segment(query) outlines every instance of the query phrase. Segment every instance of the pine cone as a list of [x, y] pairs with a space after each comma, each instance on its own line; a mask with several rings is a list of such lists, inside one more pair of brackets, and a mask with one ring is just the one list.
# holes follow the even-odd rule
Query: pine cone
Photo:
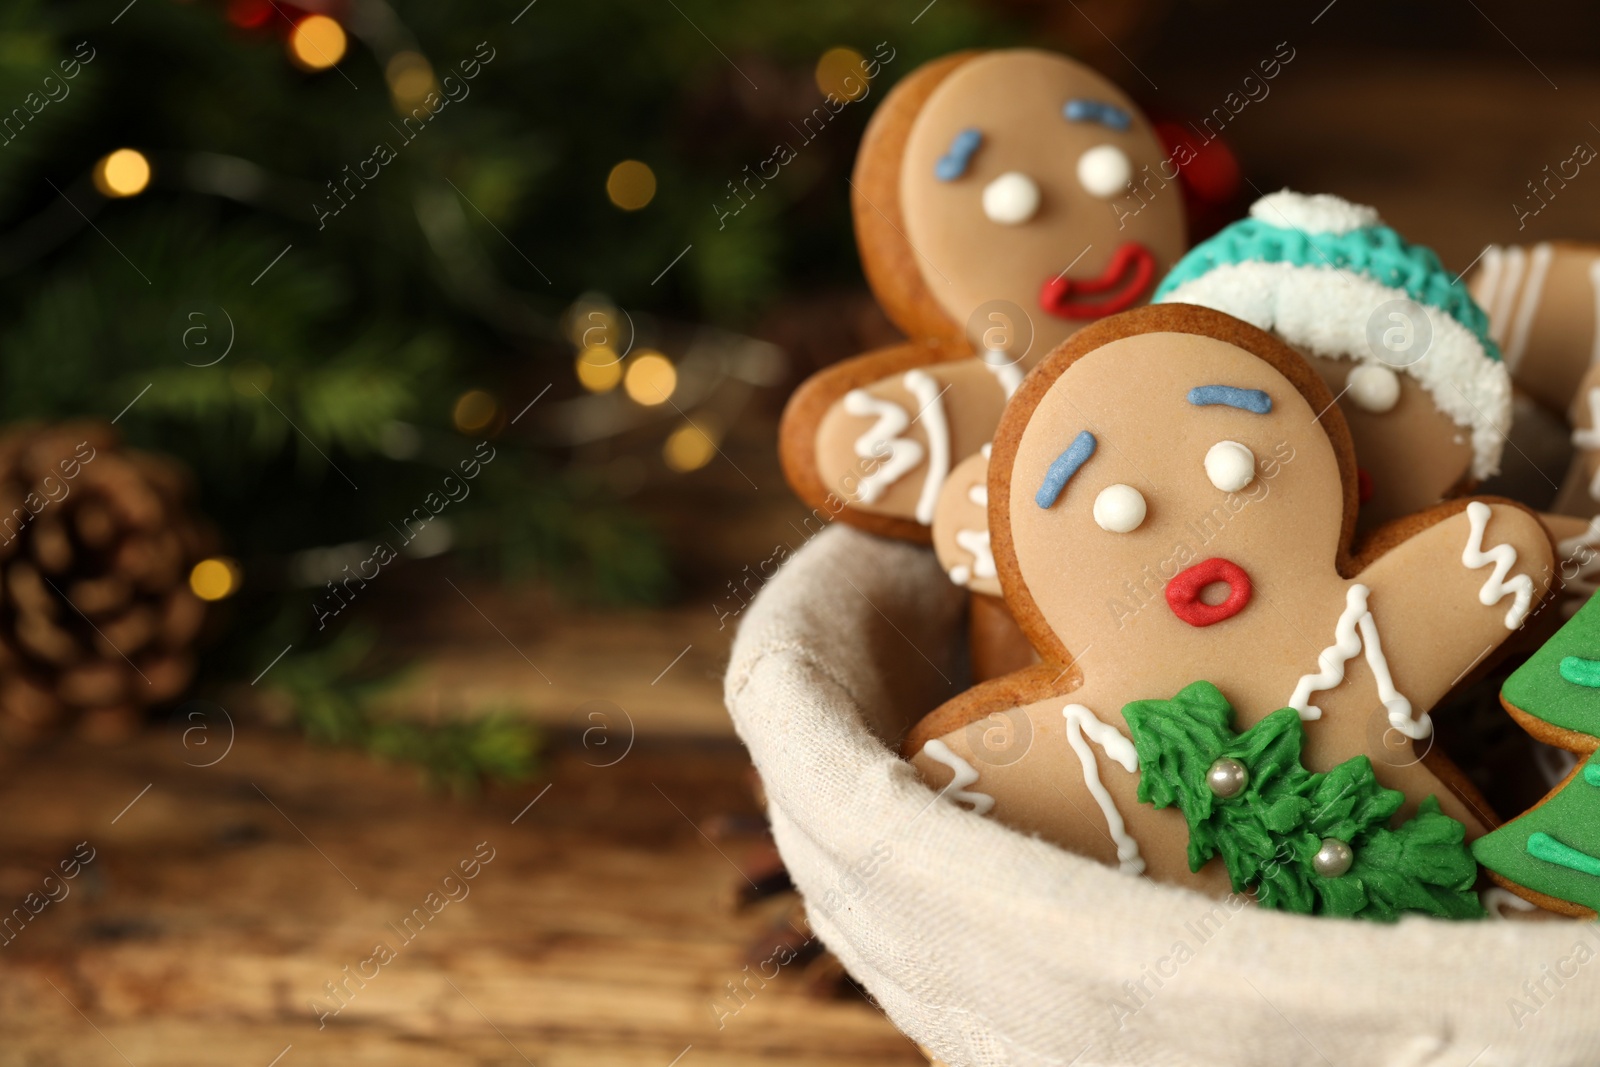
[[136, 729], [145, 708], [175, 698], [187, 685], [195, 668], [191, 645], [204, 619], [204, 604], [187, 588], [188, 573], [208, 548], [204, 527], [185, 509], [189, 480], [176, 461], [121, 447], [116, 430], [101, 422], [15, 425], [0, 438], [0, 729], [12, 737], [35, 736], [71, 721], [84, 736], [102, 740], [121, 738]]

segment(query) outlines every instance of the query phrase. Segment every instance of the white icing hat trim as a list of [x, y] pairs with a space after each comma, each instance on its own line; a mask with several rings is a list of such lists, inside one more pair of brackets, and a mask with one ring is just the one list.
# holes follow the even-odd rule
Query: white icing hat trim
[[[1218, 266], [1162, 296], [1162, 303], [1190, 303], [1218, 310], [1276, 334], [1292, 345], [1314, 355], [1389, 366], [1369, 349], [1366, 326], [1373, 311], [1386, 302], [1408, 298], [1407, 294], [1352, 272], [1286, 263], [1247, 262]], [[1480, 481], [1498, 472], [1506, 434], [1511, 424], [1511, 386], [1505, 365], [1488, 357], [1474, 334], [1445, 312], [1419, 303], [1431, 323], [1432, 339], [1428, 352], [1414, 363], [1393, 369], [1409, 374], [1428, 390], [1437, 408], [1470, 433], [1474, 456], [1471, 474]]]
[[1263, 196], [1253, 203], [1249, 212], [1252, 217], [1265, 224], [1284, 229], [1296, 229], [1309, 233], [1343, 234], [1358, 229], [1382, 224], [1375, 208], [1349, 202], [1339, 197], [1327, 194], [1302, 194], [1285, 189]]

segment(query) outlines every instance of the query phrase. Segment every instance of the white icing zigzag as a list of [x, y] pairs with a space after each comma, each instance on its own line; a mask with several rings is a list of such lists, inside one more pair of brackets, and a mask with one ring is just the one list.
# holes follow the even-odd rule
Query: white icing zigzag
[[1298, 711], [1303, 722], [1322, 718], [1322, 709], [1309, 704], [1311, 693], [1332, 689], [1344, 680], [1346, 662], [1363, 651], [1392, 727], [1413, 740], [1427, 737], [1432, 731], [1431, 718], [1427, 713], [1414, 720], [1412, 704], [1396, 688], [1382, 649], [1375, 620], [1366, 602], [1371, 590], [1363, 584], [1355, 583], [1348, 587], [1346, 607], [1336, 623], [1335, 642], [1320, 653], [1318, 659], [1319, 672], [1301, 676], [1288, 703]]
[[1507, 581], [1506, 577], [1517, 561], [1517, 551], [1512, 545], [1503, 543], [1485, 551], [1482, 543], [1491, 511], [1488, 505], [1474, 500], [1466, 510], [1472, 530], [1462, 556], [1462, 563], [1471, 570], [1494, 564], [1494, 569], [1480, 589], [1479, 602], [1486, 606], [1494, 605], [1507, 595], [1515, 595], [1514, 603], [1505, 616], [1507, 630], [1514, 630], [1522, 623], [1532, 603], [1534, 589], [1532, 578], [1526, 574], [1520, 574]]
[[953, 777], [950, 783], [941, 791], [941, 795], [948, 794], [955, 801], [969, 803], [974, 814], [985, 815], [993, 808], [995, 802], [992, 796], [977, 791], [967, 791], [967, 787], [975, 783], [979, 776], [977, 770], [967, 761], [954, 753], [943, 740], [935, 739], [924, 744], [923, 750], [930, 758], [952, 770]]
[[915, 511], [917, 520], [924, 525], [932, 524], [937, 498], [950, 469], [950, 439], [942, 401], [942, 391], [937, 380], [922, 370], [911, 370], [904, 375], [903, 384], [916, 398], [920, 407], [917, 417], [922, 420], [929, 443], [929, 467]]
[[993, 374], [1003, 393], [1006, 400], [1010, 400], [1024, 377], [1023, 369], [1014, 362], [991, 362], [991, 358], [998, 360], [1008, 360], [1008, 355], [1003, 352], [990, 350], [984, 353], [982, 361], [986, 368]]
[[[957, 545], [973, 557], [971, 566], [959, 564], [951, 568], [949, 574], [954, 584], [966, 586], [975, 578], [996, 578], [997, 570], [992, 551], [990, 532], [986, 529], [959, 529], [953, 537]], [[969, 487], [968, 500], [981, 507], [987, 507], [987, 487], [981, 483]]]
[[[1593, 387], [1588, 391], [1587, 400], [1589, 410], [1590, 426], [1585, 428], [1574, 428], [1571, 437], [1571, 442], [1576, 449], [1591, 450], [1600, 448], [1600, 387]], [[1600, 500], [1600, 467], [1598, 467], [1588, 489], [1591, 498]]]
[[[843, 397], [843, 408], [849, 414], [877, 418], [875, 424], [855, 441], [854, 450], [858, 457], [866, 459], [878, 457], [887, 445], [888, 455], [870, 474], [861, 477], [857, 499], [865, 503], [874, 503], [893, 484], [929, 456], [929, 468], [915, 510], [916, 519], [924, 525], [931, 524], [937, 498], [950, 467], [950, 438], [938, 382], [924, 371], [912, 369], [903, 376], [902, 383], [921, 406], [916, 416], [908, 417], [902, 406], [859, 389], [852, 390]], [[929, 444], [926, 453], [921, 443], [902, 435], [913, 421], [922, 420]]]
[[871, 473], [862, 477], [859, 484], [858, 499], [865, 503], [874, 503], [889, 486], [922, 461], [924, 454], [923, 446], [916, 440], [899, 436], [908, 428], [910, 420], [903, 408], [891, 401], [876, 397], [860, 388], [847, 393], [843, 400], [844, 410], [851, 415], [876, 417], [876, 423], [856, 440], [854, 448], [857, 457], [868, 459], [882, 455], [885, 445], [889, 454]]
[[1145, 866], [1136, 840], [1127, 832], [1124, 821], [1113, 799], [1100, 778], [1097, 761], [1088, 741], [1098, 744], [1105, 753], [1131, 773], [1137, 773], [1140, 765], [1137, 751], [1131, 742], [1113, 727], [1101, 722], [1090, 709], [1080, 704], [1069, 704], [1064, 709], [1067, 739], [1080, 761], [1086, 785], [1100, 807], [1106, 819], [1110, 835], [1116, 845], [1119, 867], [1123, 873], [1137, 875], [1143, 873]]

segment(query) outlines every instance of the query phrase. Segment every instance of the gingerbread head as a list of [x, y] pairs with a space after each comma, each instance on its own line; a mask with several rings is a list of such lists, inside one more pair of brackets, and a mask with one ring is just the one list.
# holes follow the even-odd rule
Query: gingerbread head
[[1321, 772], [1356, 756], [1369, 756], [1382, 786], [1403, 792], [1411, 810], [1432, 795], [1474, 835], [1491, 822], [1481, 803], [1431, 747], [1430, 707], [1529, 618], [1545, 594], [1553, 552], [1538, 520], [1517, 505], [1478, 500], [1452, 502], [1391, 526], [1357, 559], [1350, 555], [1357, 501], [1356, 463], [1349, 433], [1317, 371], [1282, 341], [1227, 314], [1173, 303], [1135, 310], [1088, 327], [1049, 356], [1022, 385], [1006, 412], [993, 446], [986, 493], [995, 567], [1006, 601], [1043, 662], [981, 686], [935, 711], [916, 728], [906, 747], [929, 780], [942, 785], [959, 762], [999, 819], [1087, 854], [1168, 880], [1211, 882], [1189, 871], [1183, 819], [1138, 803], [1140, 768], [1122, 712], [1131, 702], [1169, 699], [1199, 681], [1216, 686], [1245, 730], [1280, 709], [1293, 708], [1305, 725], [1304, 765]]
[[782, 448], [786, 474], [804, 500], [878, 532], [925, 541], [938, 491], [950, 469], [989, 440], [1004, 404], [1027, 368], [1083, 324], [1145, 302], [1184, 248], [1183, 199], [1176, 170], [1151, 125], [1124, 93], [1089, 69], [1060, 55], [1023, 49], [954, 55], [926, 65], [897, 85], [874, 116], [862, 144], [852, 183], [854, 218], [865, 272], [877, 298], [912, 343], [845, 362], [816, 375], [799, 390], [785, 414]]
[[1484, 314], [1463, 284], [1426, 247], [1411, 244], [1380, 220], [1375, 210], [1328, 195], [1303, 195], [1285, 190], [1258, 199], [1246, 217], [1193, 248], [1161, 283], [1156, 300], [1197, 304], [1221, 310], [1276, 334], [1305, 356], [1331, 388], [1354, 438], [1362, 505], [1359, 523], [1364, 530], [1419, 510], [1496, 473], [1511, 418], [1511, 382]]

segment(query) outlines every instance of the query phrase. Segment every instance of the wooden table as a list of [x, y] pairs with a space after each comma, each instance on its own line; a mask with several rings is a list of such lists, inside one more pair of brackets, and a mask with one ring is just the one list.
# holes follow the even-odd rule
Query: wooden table
[[[756, 813], [742, 778], [747, 760], [731, 740], [642, 739], [613, 767], [569, 738], [534, 784], [462, 800], [420, 789], [413, 772], [258, 728], [240, 729], [229, 754], [208, 768], [226, 743], [227, 725], [218, 723], [204, 747], [172, 730], [149, 733], [129, 747], [107, 751], [70, 740], [0, 768], [0, 907], [10, 910], [46, 888], [45, 875], [85, 840], [94, 854], [75, 879], [47, 886], [56, 896], [0, 945], [0, 1067], [16, 1064], [147, 1065], [310, 1063], [616, 1065], [701, 1067], [734, 1063], [920, 1065], [920, 1055], [864, 998], [816, 1000], [785, 972], [733, 1003], [725, 984], [744, 980], [745, 949], [782, 910], [778, 900], [735, 914], [727, 902], [746, 839], [711, 840], [699, 826], [712, 813]], [[471, 880], [444, 878], [474, 854], [492, 855]], [[344, 1007], [339, 1006], [324, 993], [326, 982], [345, 983]], [[390, 946], [392, 960], [369, 963], [379, 941]]]

